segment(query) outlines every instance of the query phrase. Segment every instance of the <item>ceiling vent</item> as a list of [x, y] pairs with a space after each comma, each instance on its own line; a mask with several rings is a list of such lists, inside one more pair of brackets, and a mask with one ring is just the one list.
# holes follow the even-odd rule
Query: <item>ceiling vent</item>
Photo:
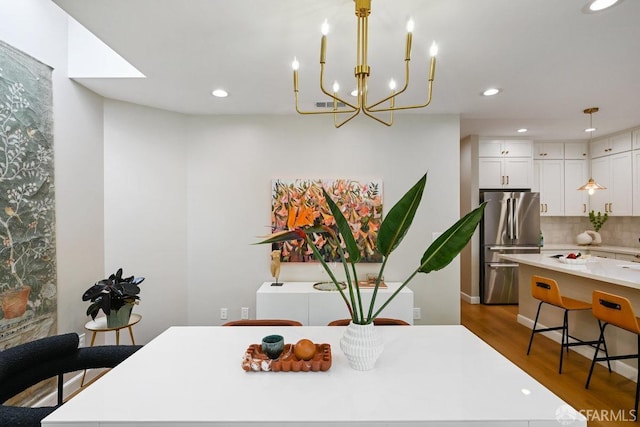
[[[315, 104], [316, 108], [329, 108], [333, 109], [334, 105], [333, 101], [316, 101]], [[341, 102], [337, 102], [337, 107], [340, 108], [345, 107], [345, 104]]]

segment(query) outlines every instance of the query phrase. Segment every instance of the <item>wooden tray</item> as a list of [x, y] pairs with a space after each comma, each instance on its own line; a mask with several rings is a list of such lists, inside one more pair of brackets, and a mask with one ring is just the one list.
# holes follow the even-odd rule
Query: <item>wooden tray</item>
[[261, 344], [251, 344], [245, 353], [242, 362], [242, 370], [258, 372], [262, 371], [285, 372], [293, 372], [326, 371], [330, 368], [332, 360], [331, 349], [330, 344], [316, 344], [316, 352], [313, 358], [307, 361], [298, 359], [293, 352], [294, 344], [286, 344], [282, 354], [278, 359], [271, 360], [262, 352]]

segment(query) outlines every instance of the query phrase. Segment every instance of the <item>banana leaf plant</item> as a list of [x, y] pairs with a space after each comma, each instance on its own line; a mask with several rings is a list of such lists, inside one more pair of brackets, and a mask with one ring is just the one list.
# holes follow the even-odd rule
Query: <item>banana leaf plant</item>
[[123, 271], [120, 267], [115, 274], [111, 274], [107, 279], [100, 280], [89, 288], [82, 296], [82, 300], [92, 302], [85, 313], [95, 319], [101, 308], [106, 315], [111, 314], [111, 310], [117, 310], [126, 304], [134, 304], [140, 299], [138, 295], [140, 292], [139, 284], [146, 278], [133, 276], [122, 278]]
[[[323, 190], [323, 195], [335, 219], [337, 229], [311, 222], [295, 229], [279, 231], [268, 236], [256, 244], [269, 244], [291, 240], [305, 240], [335, 285], [347, 306], [352, 322], [358, 324], [370, 324], [407, 284], [419, 273], [427, 273], [444, 268], [457, 256], [470, 240], [482, 216], [486, 203], [482, 204], [460, 219], [428, 246], [415, 270], [411, 272], [398, 289], [388, 297], [378, 309], [374, 311], [377, 294], [389, 256], [400, 244], [410, 227], [420, 204], [426, 183], [426, 174], [389, 210], [380, 227], [377, 240], [377, 248], [383, 258], [368, 307], [364, 307], [358, 284], [356, 265], [360, 260], [361, 254], [351, 229], [343, 213], [327, 192]], [[320, 234], [341, 244], [336, 244], [346, 278], [347, 289], [343, 290], [339, 283], [345, 282], [338, 280], [323, 258], [319, 250], [314, 244], [314, 234]]]

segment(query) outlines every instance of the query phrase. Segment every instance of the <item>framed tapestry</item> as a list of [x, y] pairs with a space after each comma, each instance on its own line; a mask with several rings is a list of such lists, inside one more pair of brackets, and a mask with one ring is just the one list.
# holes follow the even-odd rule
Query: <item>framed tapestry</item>
[[56, 306], [57, 284], [56, 279], [54, 169], [51, 67], [0, 41], [0, 349], [56, 333]]
[[[294, 228], [301, 214], [312, 216], [311, 220], [315, 223], [337, 228], [335, 221], [323, 197], [322, 188], [326, 190], [343, 212], [349, 212], [348, 221], [362, 255], [361, 262], [382, 263], [382, 256], [376, 249], [377, 235], [382, 219], [382, 183], [378, 180], [363, 182], [347, 179], [323, 180], [304, 179], [286, 180], [278, 179], [272, 181], [271, 227], [273, 232]], [[303, 240], [279, 243], [277, 249], [281, 250], [282, 262], [307, 262], [314, 261], [314, 254]], [[316, 245], [326, 261], [333, 262], [340, 260], [335, 246], [319, 234], [314, 236]]]

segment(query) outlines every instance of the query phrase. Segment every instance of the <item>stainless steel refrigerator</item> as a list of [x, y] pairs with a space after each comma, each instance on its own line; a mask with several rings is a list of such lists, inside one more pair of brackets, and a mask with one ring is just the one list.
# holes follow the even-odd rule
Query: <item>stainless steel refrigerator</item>
[[480, 202], [487, 202], [480, 228], [480, 290], [481, 304], [518, 304], [518, 264], [500, 259], [498, 254], [511, 253], [540, 253], [540, 201], [538, 192], [518, 191], [507, 192], [501, 191], [480, 191]]

